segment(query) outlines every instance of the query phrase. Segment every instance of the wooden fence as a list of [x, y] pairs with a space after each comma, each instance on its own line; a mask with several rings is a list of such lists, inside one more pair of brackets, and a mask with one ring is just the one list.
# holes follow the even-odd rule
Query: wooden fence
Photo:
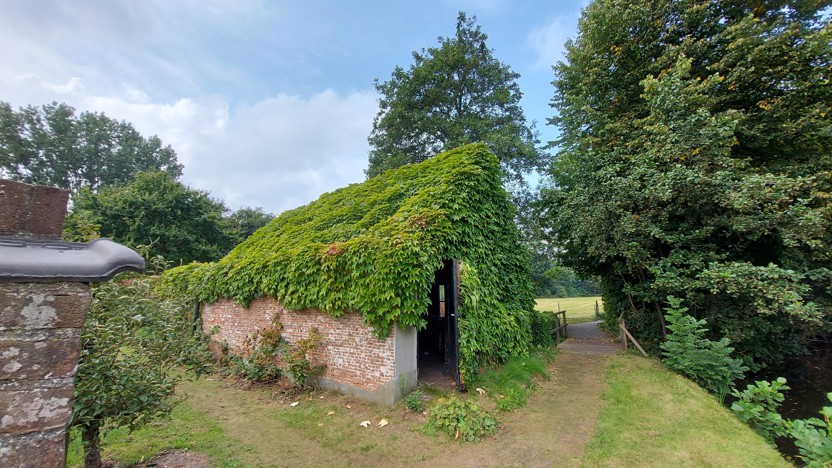
[[554, 320], [554, 325], [552, 333], [555, 337], [558, 342], [568, 337], [567, 327], [566, 310], [563, 311], [553, 312]]
[[620, 340], [622, 345], [622, 349], [626, 351], [628, 347], [628, 338], [641, 353], [646, 357], [648, 357], [647, 353], [643, 350], [639, 343], [635, 340], [626, 328], [626, 325], [623, 316], [625, 315], [622, 313], [619, 318]]

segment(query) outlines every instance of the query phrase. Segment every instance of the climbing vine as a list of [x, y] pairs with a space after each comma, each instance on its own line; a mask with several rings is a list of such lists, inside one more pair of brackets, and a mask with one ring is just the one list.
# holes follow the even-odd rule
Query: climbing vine
[[435, 273], [448, 258], [461, 260], [460, 329], [460, 353], [463, 374], [476, 371], [484, 363], [527, 352], [530, 340], [527, 312], [532, 309], [534, 299], [525, 251], [520, 244], [520, 235], [514, 223], [515, 210], [502, 186], [499, 161], [481, 142], [451, 150], [419, 164], [408, 165], [324, 195], [308, 205], [283, 213], [215, 263], [185, 265], [165, 273], [166, 285], [188, 292], [205, 303], [228, 297], [245, 306], [258, 297], [273, 298], [290, 310], [321, 309], [336, 317], [348, 311], [357, 311], [380, 338], [388, 335], [392, 325], [424, 327]]

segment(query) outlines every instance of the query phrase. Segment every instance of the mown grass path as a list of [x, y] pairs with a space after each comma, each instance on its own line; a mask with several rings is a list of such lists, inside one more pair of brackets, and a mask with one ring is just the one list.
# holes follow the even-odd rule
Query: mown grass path
[[447, 466], [538, 467], [559, 466], [579, 466], [586, 446], [594, 433], [596, 417], [603, 406], [602, 395], [606, 387], [604, 380], [604, 371], [610, 357], [586, 355], [563, 352], [556, 357], [550, 370], [550, 380], [541, 382], [525, 408], [501, 416], [502, 428], [496, 436], [482, 443], [473, 445], [461, 445], [458, 449], [435, 461]]

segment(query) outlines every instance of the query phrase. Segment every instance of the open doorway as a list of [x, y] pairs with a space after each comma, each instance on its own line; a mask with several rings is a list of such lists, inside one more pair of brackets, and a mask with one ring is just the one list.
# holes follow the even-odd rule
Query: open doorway
[[419, 382], [427, 384], [433, 387], [442, 388], [460, 387], [459, 375], [458, 330], [458, 289], [457, 262], [453, 260], [448, 260], [443, 263], [443, 267], [435, 272], [435, 280], [430, 293], [431, 303], [428, 310], [426, 327], [418, 333], [417, 357], [418, 377]]

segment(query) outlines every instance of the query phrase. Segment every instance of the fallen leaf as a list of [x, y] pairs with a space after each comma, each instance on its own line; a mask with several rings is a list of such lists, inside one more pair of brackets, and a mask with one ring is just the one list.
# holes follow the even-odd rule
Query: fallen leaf
[[383, 427], [389, 424], [389, 422], [385, 419], [381, 419], [379, 423], [378, 424], [379, 427]]
[[370, 426], [371, 425], [371, 421], [368, 420], [361, 422], [359, 425], [366, 428]]
[[331, 416], [336, 414], [336, 412], [334, 411], [329, 411], [327, 414], [327, 416]]
[[486, 391], [484, 389], [477, 387], [476, 390], [477, 391], [479, 395], [485, 395], [486, 393]]
[[291, 407], [296, 407], [299, 403], [299, 401], [296, 401], [290, 404]]

